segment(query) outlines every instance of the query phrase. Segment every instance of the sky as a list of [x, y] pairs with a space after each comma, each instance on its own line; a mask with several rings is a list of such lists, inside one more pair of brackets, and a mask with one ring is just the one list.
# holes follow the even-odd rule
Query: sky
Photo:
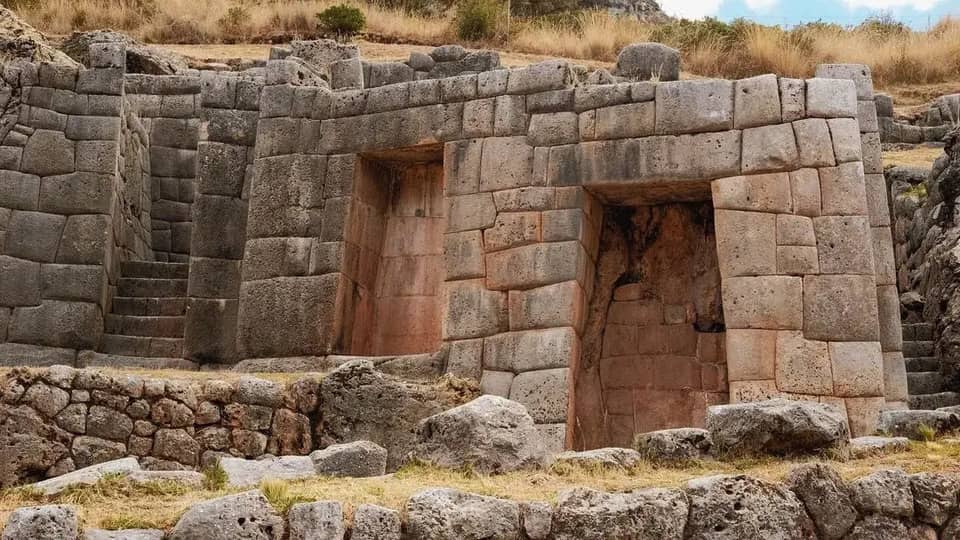
[[716, 17], [727, 22], [740, 16], [766, 24], [793, 25], [820, 19], [845, 25], [853, 25], [872, 15], [881, 12], [890, 12], [895, 18], [921, 31], [947, 14], [960, 17], [960, 0], [658, 0], [664, 11], [671, 15], [688, 18]]

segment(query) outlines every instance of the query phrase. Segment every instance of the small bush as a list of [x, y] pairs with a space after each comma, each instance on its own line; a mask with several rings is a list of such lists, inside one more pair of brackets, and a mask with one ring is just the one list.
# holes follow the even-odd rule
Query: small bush
[[219, 19], [218, 23], [223, 32], [228, 36], [239, 37], [245, 34], [251, 23], [251, 15], [249, 9], [243, 6], [234, 6], [229, 8], [224, 16]]
[[203, 486], [205, 489], [215, 491], [220, 490], [226, 487], [228, 479], [226, 472], [220, 464], [218, 460], [216, 463], [203, 469], [204, 480], [203, 481]]
[[856, 27], [856, 30], [867, 34], [875, 39], [883, 41], [890, 38], [907, 34], [911, 31], [907, 25], [895, 19], [891, 12], [882, 12], [864, 20], [861, 24]]
[[498, 32], [499, 20], [503, 14], [503, 8], [497, 0], [464, 0], [458, 5], [455, 22], [457, 35], [461, 40], [473, 41], [488, 40], [494, 38]]
[[321, 31], [329, 35], [333, 35], [340, 39], [347, 38], [363, 31], [366, 26], [366, 19], [362, 11], [358, 8], [344, 4], [340, 4], [327, 8], [316, 16], [319, 20], [318, 27]]

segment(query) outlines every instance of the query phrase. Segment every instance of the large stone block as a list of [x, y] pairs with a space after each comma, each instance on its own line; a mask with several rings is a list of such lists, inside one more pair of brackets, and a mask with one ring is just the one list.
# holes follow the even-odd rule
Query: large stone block
[[781, 123], [781, 115], [780, 91], [777, 76], [769, 74], [736, 81], [734, 90], [735, 102], [734, 108], [735, 112], [734, 127], [740, 129]]
[[[463, 119], [463, 126], [462, 135], [465, 137], [489, 137], [493, 135], [494, 125], [495, 99], [489, 98], [469, 101], [464, 104]], [[370, 105], [368, 100], [368, 110]]]
[[774, 173], [744, 176], [738, 176], [718, 179], [711, 182], [712, 195], [714, 208], [729, 210], [742, 210], [762, 212], [790, 213], [792, 209], [790, 178], [787, 173]]
[[78, 141], [76, 149], [76, 169], [79, 171], [108, 174], [113, 174], [117, 171], [118, 163], [118, 146], [116, 142], [112, 141]]
[[806, 108], [805, 81], [801, 79], [780, 78], [779, 83], [782, 111], [782, 122], [790, 122], [801, 119], [806, 117]]
[[40, 177], [70, 173], [74, 171], [75, 157], [75, 151], [74, 142], [67, 139], [61, 131], [37, 130], [29, 137], [23, 152], [21, 170], [26, 173], [35, 174]]
[[41, 294], [44, 299], [69, 300], [98, 303], [103, 303], [103, 298], [108, 286], [105, 268], [100, 265], [52, 264], [43, 264], [41, 270]]
[[681, 66], [681, 52], [660, 43], [634, 43], [623, 48], [618, 55], [614, 71], [616, 75], [633, 80], [642, 81], [652, 80], [663, 81], [679, 81]]
[[809, 117], [824, 118], [856, 118], [857, 112], [857, 95], [855, 83], [850, 80], [814, 78], [806, 80], [806, 93], [807, 99], [806, 112]]
[[779, 274], [788, 275], [799, 275], [816, 274], [820, 273], [818, 253], [816, 247], [808, 246], [777, 246], [777, 266]]
[[489, 336], [506, 330], [508, 326], [507, 295], [502, 292], [490, 291], [485, 288], [482, 280], [449, 282], [444, 284], [445, 316], [443, 322], [443, 339], [465, 339]]
[[880, 174], [870, 174], [865, 176], [865, 187], [868, 213], [871, 227], [888, 227], [891, 225], [887, 189], [884, 175]]
[[528, 94], [565, 88], [573, 84], [575, 76], [570, 66], [566, 61], [558, 60], [550, 60], [522, 68], [510, 70], [507, 86], [507, 94]]
[[836, 118], [827, 120], [837, 163], [844, 163], [861, 160], [862, 153], [860, 132], [858, 124], [856, 120], [847, 118]]
[[444, 266], [447, 280], [466, 279], [484, 277], [485, 273], [485, 266], [483, 236], [482, 232], [478, 230], [456, 233], [452, 233], [444, 235]]
[[5, 253], [13, 257], [42, 262], [54, 262], [57, 253], [57, 249], [66, 220], [66, 216], [36, 212], [14, 211], [10, 216], [6, 229], [5, 242]]
[[195, 176], [196, 170], [196, 151], [177, 148], [172, 148], [157, 146], [151, 146], [150, 153], [151, 173], [156, 176], [191, 178]]
[[884, 372], [883, 385], [885, 398], [889, 402], [908, 401], [908, 383], [903, 354], [899, 352], [883, 352], [883, 368]]
[[485, 370], [490, 370], [517, 373], [539, 370], [570, 367], [580, 356], [580, 339], [572, 327], [557, 328], [501, 333], [484, 340], [483, 364]]
[[874, 268], [878, 286], [883, 285], [896, 285], [897, 264], [894, 257], [893, 242], [891, 231], [889, 227], [877, 227], [871, 229], [872, 250], [874, 261]]
[[725, 336], [726, 357], [728, 376], [731, 381], [770, 380], [775, 379], [776, 350], [779, 331], [773, 330], [741, 329], [727, 329]]
[[827, 342], [804, 339], [803, 332], [793, 331], [777, 332], [777, 368], [776, 373], [777, 389], [783, 392], [790, 392], [798, 394], [833, 395], [834, 375], [830, 370], [830, 355], [827, 348]]
[[854, 82], [858, 99], [865, 100], [872, 100], [874, 96], [873, 89], [872, 74], [869, 66], [862, 64], [819, 64], [816, 69], [815, 76], [820, 78], [833, 79], [846, 79]]
[[493, 132], [495, 136], [510, 136], [521, 135], [526, 133], [529, 117], [526, 113], [526, 100], [524, 96], [518, 96], [506, 95], [496, 97], [495, 102], [495, 108]]
[[16, 210], [37, 210], [41, 180], [38, 176], [16, 172], [11, 170], [0, 170], [0, 207]]
[[834, 384], [834, 395], [848, 397], [882, 396], [884, 392], [884, 364], [880, 344], [874, 341], [869, 342], [832, 342], [829, 346]]
[[68, 119], [65, 132], [66, 137], [72, 140], [116, 140], [120, 135], [121, 122], [119, 117], [109, 116], [70, 116]]
[[755, 277], [732, 277], [723, 279], [722, 292], [725, 323], [728, 329], [742, 329], [746, 328], [796, 330], [800, 329], [804, 323], [802, 298], [803, 294], [802, 279], [798, 277], [776, 276], [759, 276]]
[[586, 272], [587, 256], [581, 244], [576, 241], [535, 244], [514, 248], [486, 255], [487, 287], [496, 290], [520, 290], [584, 278]]
[[509, 296], [509, 326], [512, 331], [521, 330], [570, 326], [581, 330], [584, 318], [583, 311], [584, 294], [579, 284], [575, 280], [523, 291], [510, 291]]
[[186, 315], [183, 348], [183, 357], [199, 363], [227, 363], [235, 361], [237, 357], [236, 353], [238, 317], [238, 300], [190, 298]]
[[[259, 116], [256, 111], [222, 110], [207, 110], [204, 114], [207, 120], [207, 140], [217, 142], [221, 142], [251, 147], [257, 143], [257, 128]], [[156, 130], [156, 124], [154, 124], [154, 130]]]
[[35, 307], [18, 307], [14, 309], [9, 331], [9, 340], [14, 342], [75, 349], [96, 349], [103, 330], [103, 320], [100, 307], [93, 303], [47, 300]]
[[886, 400], [882, 397], [848, 397], [844, 399], [850, 431], [853, 437], [859, 437], [871, 435], [877, 432], [880, 414], [886, 407]]
[[0, 306], [28, 306], [39, 305], [41, 296], [40, 275], [41, 266], [39, 263], [7, 256], [0, 256]]
[[303, 276], [308, 275], [313, 238], [286, 237], [284, 238], [264, 238], [247, 240], [243, 260], [243, 281], [250, 281], [287, 276]]
[[836, 167], [819, 169], [820, 176], [822, 211], [824, 215], [866, 216], [868, 212], [865, 182], [862, 165], [858, 162], [849, 162]]
[[735, 211], [717, 209], [715, 213], [717, 251], [721, 275], [725, 278], [736, 276], [777, 274], [777, 215], [772, 213]]
[[462, 195], [476, 193], [479, 189], [481, 160], [483, 144], [482, 138], [449, 142], [444, 145], [444, 162], [446, 189], [448, 195]]
[[594, 118], [595, 124], [594, 139], [612, 139], [638, 137], [644, 137], [653, 135], [655, 128], [655, 106], [653, 102], [645, 102], [641, 103], [628, 103], [596, 109]]
[[794, 212], [799, 215], [812, 217], [819, 216], [822, 210], [822, 198], [819, 174], [816, 169], [800, 169], [789, 173], [792, 195]]
[[744, 173], [753, 173], [796, 169], [799, 164], [800, 156], [793, 128], [787, 124], [780, 124], [743, 130], [742, 169]]
[[902, 351], [903, 347], [903, 333], [900, 314], [900, 307], [899, 294], [895, 284], [888, 285], [878, 285], [877, 290], [879, 323], [880, 327], [880, 343], [884, 352]]
[[857, 120], [860, 131], [864, 133], [869, 132], [879, 132], [879, 125], [876, 107], [872, 100], [862, 100], [858, 102], [858, 109]]
[[536, 423], [563, 423], [567, 421], [570, 386], [570, 368], [559, 368], [557, 369], [530, 371], [518, 374], [512, 381], [509, 399], [523, 404]]
[[541, 217], [540, 212], [511, 212], [498, 214], [492, 228], [484, 230], [484, 242], [483, 246], [486, 252], [493, 252], [538, 242], [542, 240]]
[[580, 129], [577, 125], [577, 113], [571, 112], [554, 112], [556, 113], [536, 114], [530, 117], [530, 124], [527, 134], [527, 143], [531, 146], [554, 146], [560, 144], [571, 144], [580, 140]]
[[793, 127], [799, 148], [801, 167], [824, 167], [836, 165], [836, 159], [834, 155], [834, 148], [831, 140], [829, 127], [826, 120], [817, 118], [794, 121]]
[[240, 197], [243, 188], [247, 167], [247, 148], [243, 146], [209, 142], [204, 142], [199, 145], [197, 156], [198, 164], [197, 168], [198, 192], [202, 194], [222, 195], [233, 197]]
[[879, 337], [877, 298], [875, 280], [872, 275], [812, 275], [803, 278], [803, 323], [804, 335], [809, 339], [833, 341], [877, 341]]
[[338, 296], [342, 287], [340, 274], [328, 274], [322, 276], [277, 278], [260, 281], [242, 283], [240, 291], [240, 303], [238, 319], [238, 348], [241, 358], [273, 357], [307, 355], [324, 355], [331, 352], [340, 319]]
[[825, 216], [813, 219], [817, 240], [817, 246], [821, 272], [825, 274], [874, 274], [874, 259], [872, 251], [872, 235], [866, 216]]
[[246, 201], [234, 198], [214, 195], [201, 195], [196, 198], [193, 210], [193, 231], [190, 254], [202, 257], [235, 259], [242, 259], [246, 235], [247, 205]]
[[[191, 255], [190, 262], [190, 269], [187, 293], [188, 297], [201, 298], [237, 298], [241, 278], [240, 273], [241, 261], [237, 260], [199, 257]], [[247, 261], [244, 260], [243, 269], [247, 271]], [[304, 257], [308, 257], [310, 251], [308, 246], [307, 253]], [[306, 268], [306, 261], [301, 265]]]
[[70, 174], [43, 178], [40, 185], [39, 207], [41, 211], [65, 214], [88, 214], [93, 213], [110, 214], [114, 196], [114, 187], [115, 179], [113, 175], [85, 172], [78, 172]]
[[533, 147], [527, 144], [526, 137], [508, 137], [506, 138], [489, 138], [484, 140], [480, 169], [479, 186], [479, 191], [496, 191], [527, 186], [531, 184], [533, 161]]
[[731, 81], [721, 80], [689, 80], [663, 83], [656, 86], [656, 134], [678, 134], [728, 130], [733, 128], [734, 112], [734, 86]]

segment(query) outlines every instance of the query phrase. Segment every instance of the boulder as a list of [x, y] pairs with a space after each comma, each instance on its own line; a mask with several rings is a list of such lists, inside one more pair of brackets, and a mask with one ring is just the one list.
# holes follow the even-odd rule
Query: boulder
[[269, 478], [290, 480], [310, 477], [316, 474], [313, 463], [308, 456], [282, 456], [280, 457], [267, 457], [255, 460], [236, 458], [220, 458], [220, 465], [226, 474], [228, 487], [249, 487], [258, 485], [264, 478]]
[[369, 441], [356, 441], [351, 443], [337, 444], [313, 452], [309, 455], [317, 474], [339, 477], [365, 477], [380, 476], [385, 474], [387, 461], [387, 451], [382, 447]]
[[697, 428], [676, 428], [643, 433], [636, 436], [634, 442], [634, 448], [646, 459], [656, 462], [670, 462], [681, 463], [700, 460], [708, 458], [712, 443], [709, 431]]
[[[868, 515], [862, 520], [858, 522], [845, 540], [872, 540], [901, 539], [913, 539], [920, 540], [921, 537], [912, 536], [909, 528], [904, 523], [897, 519], [881, 515]], [[936, 538], [936, 533], [930, 538]]]
[[490, 473], [500, 473], [542, 466], [547, 458], [547, 453], [535, 424], [523, 405], [498, 396], [485, 395], [466, 404], [425, 419], [417, 428], [417, 442], [409, 458], [426, 461], [442, 467], [455, 468], [470, 466], [479, 472]]
[[932, 473], [917, 473], [909, 476], [910, 484], [915, 506], [915, 518], [919, 521], [938, 527], [946, 523], [958, 506], [958, 492], [960, 492], [960, 479], [955, 475]]
[[852, 528], [859, 514], [854, 506], [847, 487], [836, 471], [828, 465], [821, 463], [814, 463], [795, 467], [787, 476], [785, 483], [788, 488], [799, 497], [815, 525], [821, 539], [840, 539]]
[[402, 523], [399, 512], [386, 508], [370, 504], [362, 504], [355, 510], [351, 535], [351, 540], [401, 540]]
[[77, 513], [74, 507], [62, 505], [48, 505], [22, 508], [14, 510], [7, 519], [2, 535], [2, 540], [72, 540], [77, 538], [79, 530]]
[[737, 455], [762, 454], [787, 455], [819, 452], [829, 449], [846, 447], [849, 440], [849, 431], [844, 413], [829, 405], [804, 401], [777, 399], [766, 401], [713, 406], [707, 409], [706, 428], [710, 433], [715, 453]]
[[165, 534], [163, 530], [153, 529], [134, 529], [114, 530], [92, 529], [84, 532], [81, 540], [163, 540]]
[[636, 43], [624, 47], [619, 53], [613, 75], [639, 81], [651, 80], [664, 81], [674, 81], [679, 80], [681, 65], [680, 51], [659, 43]]
[[521, 519], [524, 533], [529, 540], [545, 540], [550, 537], [552, 527], [554, 511], [553, 507], [549, 502], [535, 501], [521, 503]]
[[194, 504], [183, 515], [168, 536], [168, 540], [227, 540], [246, 539], [279, 540], [284, 537], [284, 520], [273, 508], [258, 489]]
[[405, 506], [406, 523], [405, 532], [408, 537], [421, 540], [497, 539], [518, 538], [520, 533], [520, 521], [519, 506], [516, 502], [462, 492], [446, 488], [423, 490], [409, 498]]
[[317, 427], [319, 448], [334, 444], [365, 440], [373, 442], [387, 449], [388, 454], [387, 470], [395, 470], [414, 445], [416, 440], [415, 429], [420, 421], [458, 404], [455, 397], [432, 385], [403, 382], [378, 372], [370, 360], [363, 359], [347, 362], [328, 374], [321, 382], [319, 415], [320, 421]]
[[579, 452], [571, 451], [562, 452], [554, 456], [554, 464], [563, 464], [591, 468], [601, 468], [627, 470], [637, 465], [643, 460], [641, 454], [633, 449], [619, 448], [604, 448]]
[[553, 516], [553, 538], [557, 540], [574, 540], [618, 538], [643, 539], [682, 539], [687, 519], [688, 509], [687, 499], [682, 491], [674, 489], [648, 489], [622, 493], [606, 493], [588, 488], [574, 488], [560, 492], [558, 504]]
[[960, 428], [960, 415], [946, 411], [932, 410], [888, 410], [881, 412], [878, 423], [878, 431], [893, 436], [905, 437], [916, 440], [924, 440], [928, 429], [932, 430], [938, 436]]
[[128, 474], [135, 471], [140, 471], [141, 467], [136, 458], [128, 457], [94, 465], [73, 471], [63, 475], [33, 484], [30, 487], [46, 495], [54, 495], [73, 485], [94, 485], [106, 474]]
[[343, 540], [346, 531], [344, 521], [342, 505], [336, 501], [318, 501], [311, 503], [301, 503], [292, 506], [288, 514], [289, 540]]
[[8, 487], [24, 483], [38, 481], [44, 478], [46, 471], [62, 459], [69, 456], [70, 434], [40, 417], [34, 410], [27, 406], [18, 406], [0, 405], [0, 487]]
[[19, 17], [11, 10], [0, 6], [0, 63], [5, 64], [14, 59], [20, 59], [35, 63], [47, 62], [78, 67], [77, 63], [68, 56], [50, 45], [45, 36]]
[[911, 518], [914, 512], [914, 500], [911, 488], [910, 478], [901, 470], [881, 470], [856, 479], [850, 482], [849, 487], [852, 501], [859, 511], [864, 514], [876, 513], [896, 517]]
[[903, 452], [909, 450], [909, 439], [905, 437], [864, 436], [851, 439], [850, 444], [850, 456], [854, 459], [860, 459], [868, 457], [883, 455], [891, 453]]
[[734, 476], [721, 475], [695, 479], [688, 482], [685, 490], [689, 499], [690, 510], [685, 537], [689, 539], [732, 540], [801, 539], [813, 536], [813, 526], [797, 496], [782, 486], [742, 475]]
[[191, 68], [185, 58], [177, 54], [159, 47], [145, 45], [124, 34], [107, 29], [82, 32], [73, 32], [63, 43], [61, 48], [69, 57], [86, 66], [90, 66], [89, 52], [90, 46], [95, 43], [119, 43], [124, 45], [126, 49], [126, 64], [128, 73], [140, 73], [154, 75], [175, 75]]

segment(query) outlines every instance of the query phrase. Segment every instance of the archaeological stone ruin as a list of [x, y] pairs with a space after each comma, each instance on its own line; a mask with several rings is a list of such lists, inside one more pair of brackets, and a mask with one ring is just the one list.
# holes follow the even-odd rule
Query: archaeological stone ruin
[[879, 129], [870, 73], [864, 66], [824, 65], [807, 81], [767, 75], [741, 80], [648, 80], [673, 59], [656, 49], [661, 68], [644, 67], [642, 50], [627, 48], [615, 73], [588, 74], [560, 60], [506, 70], [496, 55], [447, 45], [407, 63], [363, 63], [356, 47], [320, 40], [276, 48], [265, 66], [241, 72], [189, 71], [179, 75], [127, 74], [123, 44], [93, 43], [85, 66], [10, 61], [5, 67], [0, 162], [0, 353], [3, 364], [315, 371], [365, 356], [409, 374], [447, 374], [480, 381], [481, 391], [525, 404], [541, 435], [560, 448], [628, 446], [636, 432], [704, 425], [707, 406], [782, 398], [833, 404], [845, 413], [854, 436], [874, 433], [881, 410], [907, 408], [908, 397], [887, 189], [881, 167]]

